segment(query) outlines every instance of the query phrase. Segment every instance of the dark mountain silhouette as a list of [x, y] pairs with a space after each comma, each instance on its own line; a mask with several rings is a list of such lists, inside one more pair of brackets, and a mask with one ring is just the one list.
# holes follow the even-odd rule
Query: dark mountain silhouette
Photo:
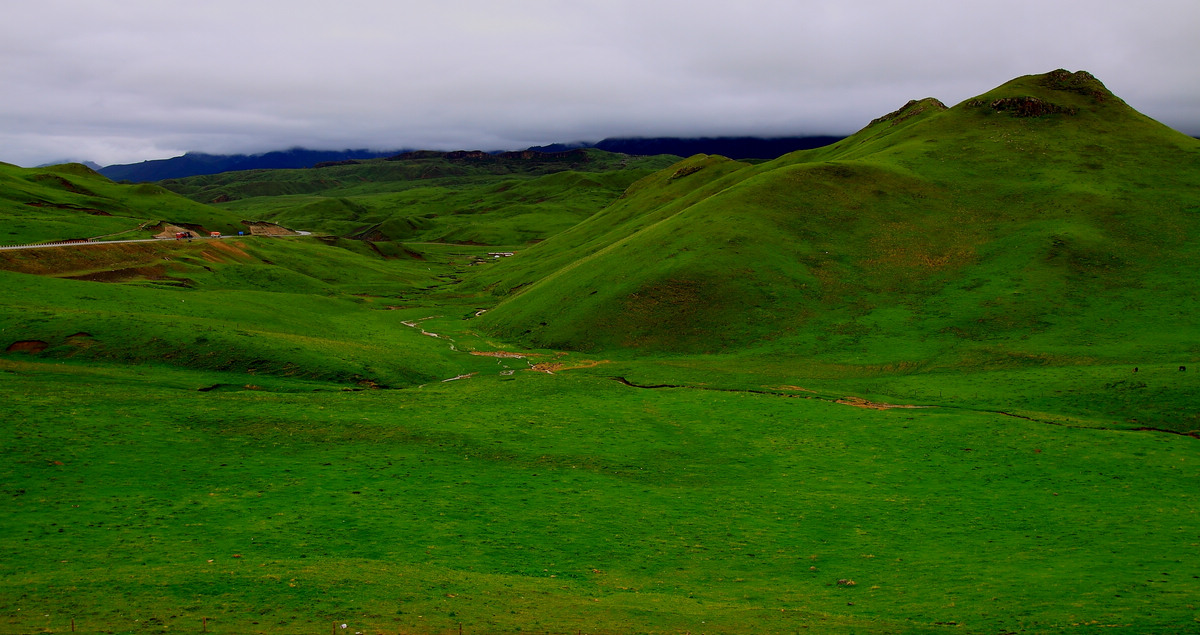
[[[333, 151], [293, 148], [288, 150], [249, 155], [218, 155], [195, 152], [172, 158], [106, 166], [96, 171], [115, 181], [148, 182], [233, 171], [264, 169], [303, 169], [358, 160], [395, 157], [412, 150], [374, 151], [364, 149]], [[611, 152], [635, 155], [671, 154], [681, 156], [700, 154], [716, 154], [735, 159], [773, 159], [793, 151], [820, 147], [834, 143], [842, 138], [833, 136], [809, 136], [769, 138], [745, 137], [678, 138], [670, 137], [640, 138], [609, 138], [596, 143], [555, 144], [530, 148], [522, 152], [558, 154], [583, 148], [595, 148]], [[521, 153], [490, 152], [481, 154], [509, 156]]]
[[73, 163], [78, 163], [87, 167], [93, 170], [97, 171], [102, 168], [100, 165], [92, 161], [84, 160], [62, 159], [41, 164], [34, 167], [38, 168], [42, 168]]
[[314, 150], [293, 148], [288, 150], [251, 155], [216, 155], [190, 152], [182, 156], [166, 159], [146, 161], [133, 164], [112, 165], [101, 168], [97, 171], [115, 181], [125, 180], [136, 182], [145, 182], [233, 171], [260, 169], [296, 169], [313, 167], [319, 163], [388, 157], [397, 154], [397, 150], [380, 152], [362, 149], [334, 151]]
[[797, 150], [817, 148], [835, 143], [843, 138], [839, 136], [803, 136], [770, 138], [750, 137], [712, 137], [690, 138], [663, 137], [643, 138], [608, 138], [596, 143], [556, 144], [530, 148], [530, 150], [542, 152], [559, 152], [575, 148], [592, 147], [611, 152], [635, 155], [647, 155], [670, 154], [685, 157], [697, 154], [713, 154], [735, 159], [773, 159]]

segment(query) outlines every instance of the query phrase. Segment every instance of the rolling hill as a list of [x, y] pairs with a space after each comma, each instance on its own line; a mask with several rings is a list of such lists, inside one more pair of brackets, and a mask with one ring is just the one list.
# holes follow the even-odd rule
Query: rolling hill
[[244, 228], [238, 216], [216, 208], [196, 203], [153, 184], [127, 185], [117, 184], [82, 164], [67, 164], [42, 168], [26, 168], [0, 163], [0, 211], [6, 222], [0, 233], [0, 244], [18, 244], [130, 234], [126, 237], [147, 237], [149, 232], [138, 232], [139, 228], [148, 227], [162, 221], [191, 226], [198, 230], [214, 230], [232, 234]]
[[388, 158], [300, 170], [247, 171], [163, 181], [162, 186], [199, 202], [210, 203], [243, 217], [274, 222], [289, 227], [373, 241], [466, 242], [508, 246], [538, 241], [568, 228], [616, 200], [629, 184], [678, 160], [678, 156], [633, 157], [596, 150], [578, 149], [559, 153], [411, 152]]
[[1097, 346], [1123, 361], [1164, 358], [1190, 361], [1200, 355], [1200, 331], [1192, 316], [1198, 300], [1190, 272], [1200, 263], [1193, 244], [1200, 231], [1200, 143], [1137, 113], [1087, 73], [1054, 72], [1016, 79], [950, 109], [933, 99], [912, 102], [838, 143], [755, 166], [697, 155], [637, 182], [611, 207], [492, 269], [475, 283], [502, 300], [479, 321], [491, 332], [533, 345], [583, 350], [617, 347], [679, 352], [728, 352], [765, 344], [819, 359], [891, 364], [983, 358], [1036, 360], [1052, 354], [1081, 359], [1096, 356]]

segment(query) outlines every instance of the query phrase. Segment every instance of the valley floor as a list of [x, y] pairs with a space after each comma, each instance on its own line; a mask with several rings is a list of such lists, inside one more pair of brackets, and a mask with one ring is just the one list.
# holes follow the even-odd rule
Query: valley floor
[[12, 353], [0, 360], [0, 392], [6, 406], [0, 484], [9, 502], [0, 518], [0, 632], [92, 632], [135, 633], [174, 632], [263, 633], [323, 632], [345, 623], [349, 633], [587, 632], [591, 633], [902, 632], [1185, 632], [1199, 623], [1200, 578], [1192, 556], [1200, 539], [1200, 440], [1180, 435], [1062, 425], [943, 404], [925, 408], [868, 408], [883, 398], [836, 400], [836, 391], [807, 392], [799, 386], [639, 388], [664, 371], [654, 362], [560, 359], [557, 373], [530, 369], [528, 359], [462, 355], [481, 364], [467, 378], [399, 390], [345, 390], [344, 384], [229, 373], [42, 360]]

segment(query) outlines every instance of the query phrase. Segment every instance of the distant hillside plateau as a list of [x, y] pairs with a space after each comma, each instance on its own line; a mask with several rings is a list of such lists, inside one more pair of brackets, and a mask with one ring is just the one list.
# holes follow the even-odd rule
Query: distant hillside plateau
[[704, 137], [698, 138], [652, 137], [609, 138], [595, 143], [561, 144], [529, 148], [533, 150], [547, 152], [560, 151], [577, 147], [590, 147], [607, 151], [635, 155], [652, 155], [669, 154], [683, 156], [698, 154], [715, 154], [735, 159], [772, 159], [797, 150], [817, 148], [835, 143], [843, 138], [839, 136], [764, 137]]
[[[146, 182], [222, 173], [232, 171], [311, 168], [333, 163], [401, 156], [412, 151], [379, 151], [361, 150], [323, 151], [294, 148], [289, 150], [250, 155], [216, 155], [194, 152], [173, 158], [96, 167], [98, 172], [116, 181]], [[559, 144], [529, 148], [527, 151], [549, 154], [559, 153], [573, 149], [592, 148], [618, 153], [643, 156], [670, 154], [685, 156], [699, 153], [718, 154], [739, 159], [772, 159], [792, 151], [824, 146], [842, 138], [832, 136], [770, 138], [742, 137], [685, 138], [662, 137], [658, 138], [613, 138], [594, 143]], [[496, 151], [485, 154], [513, 154]]]
[[240, 170], [309, 168], [320, 163], [376, 158], [394, 155], [396, 151], [387, 152], [364, 150], [327, 151], [293, 148], [288, 150], [249, 155], [216, 155], [194, 152], [190, 152], [182, 156], [165, 159], [144, 161], [139, 163], [110, 165], [97, 169], [99, 173], [115, 181], [147, 182]]

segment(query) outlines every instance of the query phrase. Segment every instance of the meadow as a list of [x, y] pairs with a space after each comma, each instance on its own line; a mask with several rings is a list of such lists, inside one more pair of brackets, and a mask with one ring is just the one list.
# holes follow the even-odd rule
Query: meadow
[[104, 235], [166, 220], [236, 229], [242, 220], [266, 220], [316, 235], [79, 246], [0, 252], [0, 494], [0, 633], [1065, 633], [1175, 633], [1200, 631], [1200, 329], [1195, 281], [1200, 144], [1143, 118], [1087, 75], [1028, 76], [955, 107], [917, 100], [836, 145], [757, 163], [703, 156], [634, 158], [588, 150], [588, 161], [536, 164], [425, 153], [400, 161], [194, 177], [152, 186], [160, 206], [145, 206], [146, 187], [115, 184], [71, 166], [39, 171], [4, 167], [0, 189], [20, 238]]

